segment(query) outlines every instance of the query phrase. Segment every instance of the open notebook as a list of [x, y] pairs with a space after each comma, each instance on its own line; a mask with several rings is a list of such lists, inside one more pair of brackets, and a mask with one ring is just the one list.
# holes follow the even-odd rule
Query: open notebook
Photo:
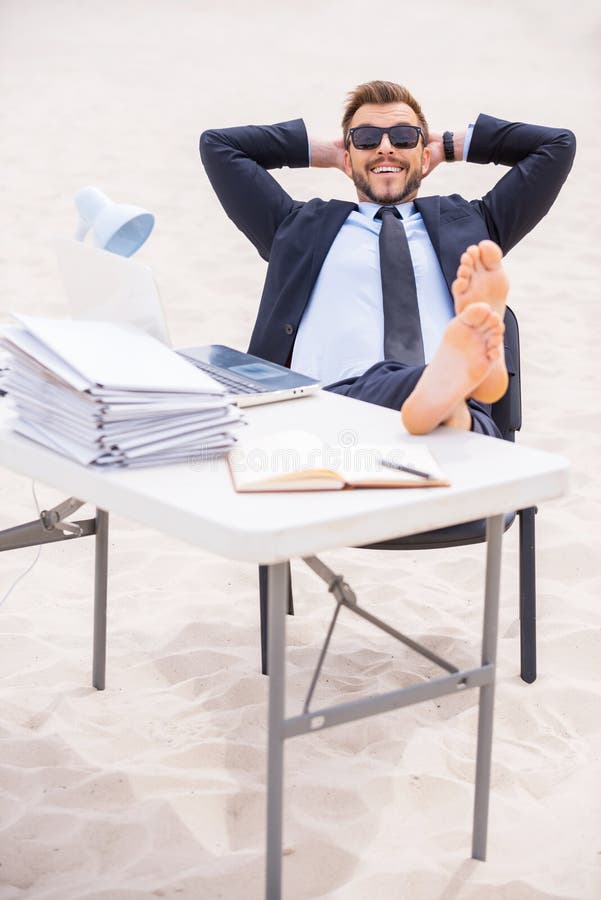
[[233, 484], [237, 492], [263, 492], [337, 490], [352, 488], [408, 488], [449, 486], [449, 482], [426, 446], [412, 440], [392, 446], [382, 447], [359, 445], [348, 447], [326, 444], [312, 433], [292, 429], [271, 434], [252, 440], [242, 440], [228, 455], [227, 460]]

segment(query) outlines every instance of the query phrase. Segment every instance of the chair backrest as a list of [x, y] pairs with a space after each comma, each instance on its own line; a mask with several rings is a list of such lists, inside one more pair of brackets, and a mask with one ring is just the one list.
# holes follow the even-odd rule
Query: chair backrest
[[501, 433], [502, 439], [514, 442], [516, 433], [521, 427], [522, 422], [521, 405], [520, 349], [519, 332], [517, 318], [511, 309], [507, 306], [504, 320], [505, 326], [504, 340], [506, 363], [510, 378], [507, 392], [501, 399], [492, 405], [491, 415]]

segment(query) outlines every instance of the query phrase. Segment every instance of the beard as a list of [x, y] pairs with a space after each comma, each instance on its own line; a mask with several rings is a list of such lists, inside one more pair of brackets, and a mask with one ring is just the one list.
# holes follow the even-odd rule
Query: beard
[[358, 192], [360, 192], [372, 202], [384, 205], [396, 205], [402, 203], [409, 197], [415, 194], [419, 188], [423, 177], [419, 170], [407, 170], [408, 172], [405, 183], [399, 194], [399, 189], [383, 188], [377, 192], [369, 181], [364, 172], [357, 172], [353, 166], [352, 171], [352, 178]]

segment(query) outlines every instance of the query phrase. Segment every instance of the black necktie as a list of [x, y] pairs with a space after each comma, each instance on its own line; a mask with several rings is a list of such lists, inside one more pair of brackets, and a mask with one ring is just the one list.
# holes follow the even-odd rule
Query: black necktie
[[399, 220], [401, 216], [396, 207], [381, 207], [375, 217], [382, 220], [379, 242], [380, 265], [383, 296], [384, 328], [384, 357], [410, 365], [424, 365], [425, 360], [418, 307], [416, 285], [408, 243], [404, 227]]

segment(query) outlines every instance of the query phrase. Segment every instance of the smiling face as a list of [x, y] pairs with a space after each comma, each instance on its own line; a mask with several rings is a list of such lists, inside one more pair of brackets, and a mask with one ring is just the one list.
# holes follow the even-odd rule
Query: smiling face
[[[397, 149], [390, 142], [388, 134], [384, 134], [379, 147], [369, 150], [357, 150], [350, 142], [344, 155], [345, 172], [354, 181], [360, 201], [368, 201], [384, 205], [392, 205], [411, 200], [416, 196], [422, 179], [428, 169], [430, 150], [424, 147], [421, 136], [416, 147], [411, 149]], [[420, 125], [417, 114], [405, 103], [363, 104], [353, 116], [349, 126], [370, 125], [389, 127], [399, 124]]]

